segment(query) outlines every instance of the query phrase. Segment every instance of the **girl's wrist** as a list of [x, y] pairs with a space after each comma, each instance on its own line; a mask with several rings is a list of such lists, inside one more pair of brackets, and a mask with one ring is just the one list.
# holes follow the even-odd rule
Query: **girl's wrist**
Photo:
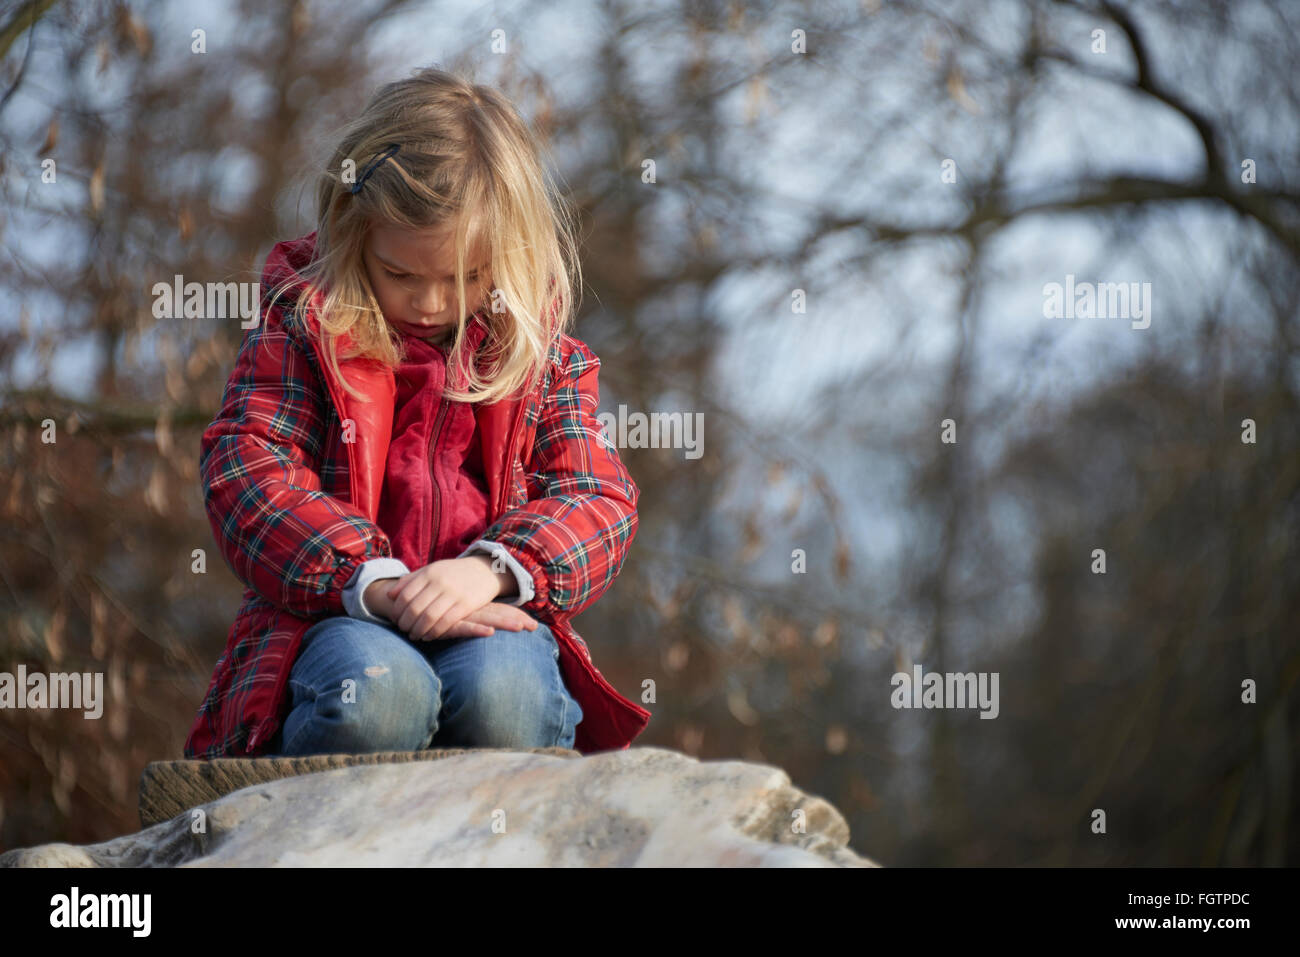
[[507, 568], [497, 572], [493, 567], [496, 560], [493, 556], [484, 554], [476, 554], [474, 555], [466, 556], [466, 560], [474, 561], [485, 569], [492, 577], [496, 585], [496, 597], [514, 595], [518, 593], [518, 584], [513, 573]]
[[388, 596], [388, 590], [393, 584], [395, 579], [388, 578], [375, 580], [366, 589], [362, 598], [366, 612], [391, 620], [392, 603]]

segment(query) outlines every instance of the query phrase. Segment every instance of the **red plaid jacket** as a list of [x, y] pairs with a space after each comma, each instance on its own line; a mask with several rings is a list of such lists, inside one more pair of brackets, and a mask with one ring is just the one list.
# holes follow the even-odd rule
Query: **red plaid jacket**
[[[343, 376], [371, 401], [361, 402], [342, 390], [323, 358], [314, 309], [307, 312], [306, 328], [290, 314], [299, 285], [292, 288], [247, 331], [225, 389], [220, 412], [202, 435], [200, 467], [206, 509], [220, 552], [247, 589], [184, 747], [188, 759], [262, 754], [288, 712], [287, 680], [304, 631], [321, 618], [346, 614], [340, 592], [362, 562], [391, 555], [390, 542], [375, 522], [392, 428], [395, 388], [392, 370], [373, 360], [339, 360]], [[532, 575], [536, 596], [520, 607], [551, 627], [559, 642], [561, 675], [584, 715], [576, 730], [575, 748], [582, 753], [627, 748], [648, 723], [650, 713], [621, 695], [602, 677], [569, 619], [595, 602], [615, 579], [636, 531], [639, 491], [597, 422], [599, 359], [581, 340], [563, 334], [553, 341], [542, 383], [528, 398], [475, 405], [491, 508], [488, 527], [480, 537], [503, 543]], [[274, 246], [262, 275], [263, 296], [311, 261], [314, 234]]]

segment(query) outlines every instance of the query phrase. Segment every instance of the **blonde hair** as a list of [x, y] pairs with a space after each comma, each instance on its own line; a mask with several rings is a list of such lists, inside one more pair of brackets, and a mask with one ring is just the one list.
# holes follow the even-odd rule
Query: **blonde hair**
[[[339, 339], [348, 335], [352, 347], [345, 357], [369, 357], [395, 368], [406, 352], [401, 337], [385, 321], [366, 274], [362, 257], [371, 225], [382, 223], [416, 229], [454, 227], [457, 322], [448, 355], [448, 369], [461, 369], [466, 388], [456, 388], [449, 373], [444, 396], [455, 401], [492, 402], [534, 387], [559, 336], [570, 328], [576, 309], [571, 288], [580, 296], [581, 280], [574, 216], [540, 161], [542, 147], [511, 103], [500, 92], [438, 69], [426, 68], [379, 88], [361, 115], [347, 125], [326, 169], [319, 172], [316, 243], [311, 262], [300, 274], [307, 280], [292, 309], [297, 320], [316, 303], [327, 360], [349, 394], [360, 396], [339, 374]], [[483, 342], [484, 375], [464, 359], [466, 257], [476, 241], [483, 242], [490, 258], [491, 302], [481, 310], [489, 332]], [[344, 161], [353, 161], [353, 180], [393, 144], [398, 151], [377, 164], [357, 193], [343, 177]]]

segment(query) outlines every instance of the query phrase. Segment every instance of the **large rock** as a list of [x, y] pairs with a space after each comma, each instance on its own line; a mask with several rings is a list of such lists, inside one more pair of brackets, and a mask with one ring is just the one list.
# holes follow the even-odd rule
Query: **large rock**
[[877, 866], [846, 848], [850, 832], [842, 816], [826, 801], [798, 790], [779, 768], [739, 761], [698, 761], [671, 750], [643, 747], [582, 757], [519, 751], [467, 751], [433, 760], [352, 764], [243, 787], [139, 832], [95, 845], [52, 844], [0, 854], [0, 866], [112, 867], [129, 866]]
[[482, 749], [448, 748], [360, 753], [164, 761], [151, 762], [141, 775], [139, 810], [142, 827], [147, 828], [189, 809], [212, 801], [236, 790], [289, 777], [361, 764], [400, 763], [421, 760], [437, 760], [451, 756], [483, 751], [526, 752], [576, 758], [582, 755], [576, 750], [556, 747], [525, 749]]

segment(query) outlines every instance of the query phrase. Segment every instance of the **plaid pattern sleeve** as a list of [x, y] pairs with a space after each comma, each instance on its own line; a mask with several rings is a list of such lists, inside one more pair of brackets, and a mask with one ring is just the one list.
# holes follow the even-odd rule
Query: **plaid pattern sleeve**
[[323, 384], [304, 347], [286, 328], [284, 311], [278, 306], [264, 311], [261, 324], [247, 331], [224, 391], [221, 409], [201, 438], [200, 472], [206, 509], [219, 549], [238, 578], [256, 593], [279, 608], [307, 617], [346, 614], [341, 591], [365, 560], [392, 555], [388, 539], [380, 529], [349, 503], [323, 490], [320, 470], [331, 409]]
[[583, 343], [574, 339], [576, 345], [541, 406], [527, 482], [529, 500], [504, 514], [480, 538], [502, 543], [533, 578], [535, 592], [533, 598], [519, 606], [527, 611], [572, 616], [590, 606], [609, 588], [620, 569], [638, 525], [636, 506], [639, 490], [597, 421], [599, 358]]

